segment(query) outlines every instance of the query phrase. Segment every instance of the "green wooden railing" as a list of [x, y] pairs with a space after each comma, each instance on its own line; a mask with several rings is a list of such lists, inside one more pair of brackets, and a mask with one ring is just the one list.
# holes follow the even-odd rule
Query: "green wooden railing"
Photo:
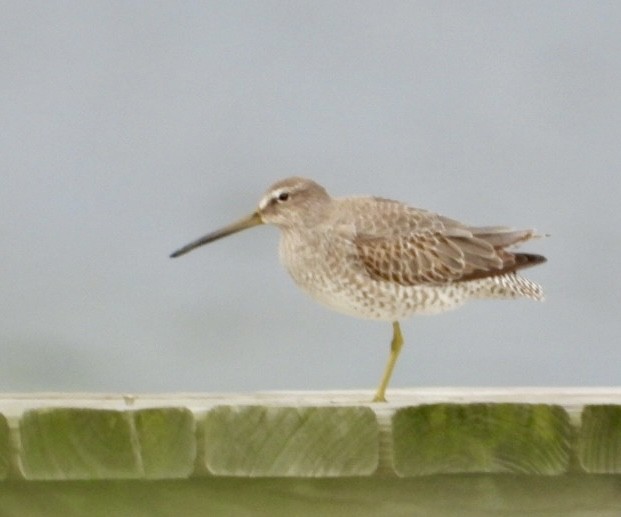
[[275, 393], [236, 395], [149, 395], [7, 394], [0, 397], [0, 515], [48, 516], [269, 515], [530, 515], [621, 515], [621, 388], [584, 389], [502, 389], [437, 389], [392, 390], [389, 404], [370, 404], [371, 392], [313, 393]]

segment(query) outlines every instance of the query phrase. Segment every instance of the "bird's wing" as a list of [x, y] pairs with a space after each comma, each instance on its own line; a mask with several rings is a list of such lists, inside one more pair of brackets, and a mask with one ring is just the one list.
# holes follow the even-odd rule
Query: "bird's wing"
[[470, 280], [503, 274], [544, 262], [545, 258], [538, 255], [510, 252], [504, 249], [538, 236], [533, 230], [516, 230], [505, 227], [470, 227], [451, 219], [433, 213], [423, 212], [424, 223], [406, 232], [382, 235], [357, 232], [354, 241], [356, 252], [367, 273], [376, 280], [394, 282], [402, 285], [435, 284]]
[[366, 273], [375, 280], [394, 282], [402, 285], [433, 284], [471, 280], [506, 273], [546, 261], [542, 256], [523, 253], [514, 253], [504, 250], [509, 246], [515, 245], [537, 236], [533, 230], [515, 230], [505, 227], [471, 227], [444, 216], [382, 198], [368, 198], [349, 201], [356, 215], [354, 219], [347, 219], [348, 235], [353, 234], [353, 252]]
[[424, 231], [415, 234], [405, 235], [395, 235], [386, 237], [358, 234], [354, 240], [357, 254], [368, 274], [376, 280], [393, 282], [403, 285], [438, 284], [472, 279], [501, 273], [508, 265], [509, 254], [500, 253], [489, 243], [465, 232], [453, 235], [435, 231]]

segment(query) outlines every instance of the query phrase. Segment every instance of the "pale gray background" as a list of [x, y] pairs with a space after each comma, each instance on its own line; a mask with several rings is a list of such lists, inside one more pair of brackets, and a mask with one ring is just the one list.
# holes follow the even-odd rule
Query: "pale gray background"
[[374, 194], [400, 199], [472, 223], [535, 227], [553, 236], [525, 248], [549, 256], [549, 263], [527, 273], [547, 289], [547, 302], [474, 302], [455, 312], [403, 322], [406, 345], [394, 377], [393, 387], [435, 385], [619, 385], [621, 370], [619, 258], [621, 254], [620, 178], [621, 90], [621, 2], [510, 1], [504, 2], [2, 2], [0, 21], [0, 191], [2, 252], [0, 256], [0, 390], [214, 391], [375, 388], [387, 356], [391, 325], [354, 319], [324, 309], [298, 291], [277, 261], [277, 230], [265, 227], [240, 234], [173, 261], [167, 254], [184, 243], [250, 212], [271, 182], [292, 174], [313, 177], [335, 195]]

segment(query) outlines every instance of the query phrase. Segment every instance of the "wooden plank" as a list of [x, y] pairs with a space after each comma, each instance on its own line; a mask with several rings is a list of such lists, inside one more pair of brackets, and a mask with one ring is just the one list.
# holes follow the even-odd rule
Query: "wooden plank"
[[30, 480], [102, 479], [167, 478], [188, 477], [193, 471], [196, 452], [195, 428], [193, 414], [185, 408], [155, 408], [132, 411], [105, 409], [48, 407], [41, 409], [28, 409], [19, 420], [19, 470], [24, 478]]
[[338, 477], [370, 475], [377, 469], [378, 463], [379, 428], [373, 411], [367, 407], [284, 407], [262, 406], [219, 406], [207, 413], [205, 421], [205, 460], [208, 471], [216, 475], [278, 477]]
[[153, 408], [138, 410], [132, 412], [135, 424], [136, 436], [143, 472], [143, 477], [147, 479], [164, 479], [187, 478], [193, 473], [197, 451], [196, 434], [196, 425], [194, 416], [187, 408]]
[[569, 475], [559, 476], [544, 476], [484, 475], [470, 474], [403, 478], [361, 477], [320, 479], [208, 477], [172, 481], [89, 481], [39, 482], [7, 481], [0, 483], [0, 515], [36, 517], [100, 517], [121, 516], [142, 517], [165, 516], [201, 517], [208, 516], [306, 517], [325, 516], [355, 517], [401, 516], [440, 517], [588, 517], [618, 517], [621, 513], [621, 488], [618, 476]]
[[[215, 476], [372, 477], [425, 476], [439, 474], [484, 473], [519, 473], [534, 476], [579, 473], [618, 473], [621, 469], [621, 389], [465, 388], [429, 388], [391, 391], [389, 404], [369, 403], [372, 392], [130, 395], [65, 394], [20, 394], [0, 396], [0, 475], [31, 480], [111, 479], [181, 479], [209, 475]], [[8, 423], [8, 436], [2, 437], [2, 422]]]
[[64, 408], [29, 409], [21, 418], [19, 427], [20, 441], [20, 465], [22, 474], [26, 479], [39, 480], [70, 479], [106, 479], [119, 478], [128, 479], [138, 477], [142, 474], [138, 456], [132, 443], [131, 423], [126, 413], [112, 410]]
[[398, 410], [393, 418], [393, 452], [397, 474], [404, 476], [464, 473], [506, 473], [540, 475], [556, 475], [566, 473], [569, 463], [571, 429], [567, 413], [560, 406], [542, 404], [488, 403], [466, 404], [434, 404], [417, 406]]
[[581, 466], [587, 472], [597, 474], [621, 474], [621, 406], [608, 404], [606, 405], [593, 405], [587, 406], [583, 409], [577, 448], [577, 455]]

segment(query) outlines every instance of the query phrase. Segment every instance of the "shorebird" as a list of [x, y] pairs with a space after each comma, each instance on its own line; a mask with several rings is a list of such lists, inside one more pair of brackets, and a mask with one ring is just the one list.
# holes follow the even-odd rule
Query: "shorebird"
[[373, 401], [386, 401], [385, 393], [404, 341], [398, 321], [414, 315], [439, 313], [459, 306], [469, 299], [518, 298], [543, 299], [543, 291], [539, 285], [516, 274], [518, 270], [545, 262], [544, 256], [512, 251], [508, 248], [539, 236], [533, 229], [517, 230], [502, 226], [474, 227], [432, 212], [380, 197], [354, 197], [332, 198], [322, 186], [311, 180], [292, 176], [271, 186], [261, 199], [257, 209], [247, 217], [206, 235], [175, 251], [170, 257], [178, 257], [198, 247], [248, 228], [263, 224], [272, 224], [280, 230], [279, 252], [281, 261], [297, 285], [316, 300], [334, 310], [359, 318], [392, 322], [393, 330], [389, 358]]

